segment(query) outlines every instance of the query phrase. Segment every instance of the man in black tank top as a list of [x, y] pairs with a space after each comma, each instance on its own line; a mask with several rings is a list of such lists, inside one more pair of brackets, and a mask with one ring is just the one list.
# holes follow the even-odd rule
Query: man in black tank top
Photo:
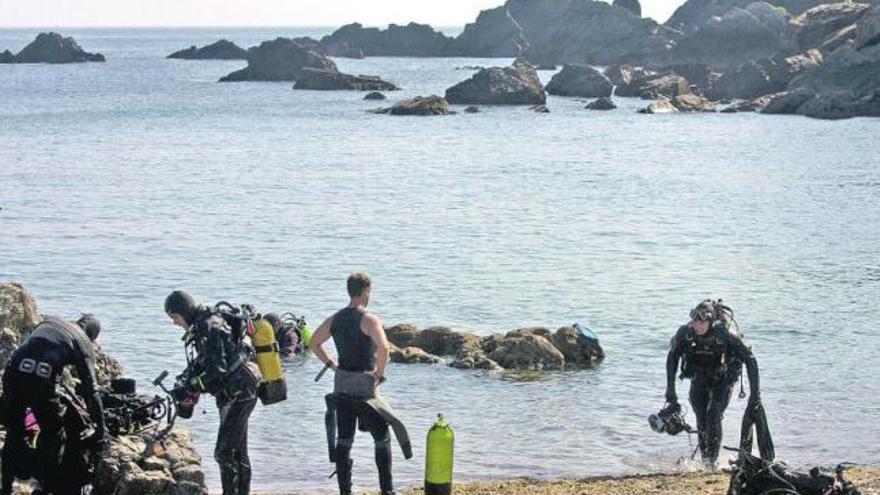
[[[329, 318], [315, 331], [309, 349], [327, 366], [337, 371], [335, 394], [338, 398], [335, 406], [337, 434], [335, 456], [336, 472], [341, 495], [351, 495], [352, 462], [350, 453], [358, 423], [373, 436], [375, 447], [375, 459], [379, 474], [380, 489], [383, 495], [394, 494], [391, 470], [391, 453], [389, 423], [364, 403], [383, 379], [389, 358], [389, 344], [379, 317], [365, 310], [370, 300], [371, 282], [366, 275], [358, 273], [350, 276], [347, 285], [350, 301], [349, 305]], [[345, 388], [343, 377], [363, 378], [365, 374], [373, 379], [366, 393], [361, 394]], [[332, 337], [338, 352], [338, 364], [331, 359], [322, 346]]]

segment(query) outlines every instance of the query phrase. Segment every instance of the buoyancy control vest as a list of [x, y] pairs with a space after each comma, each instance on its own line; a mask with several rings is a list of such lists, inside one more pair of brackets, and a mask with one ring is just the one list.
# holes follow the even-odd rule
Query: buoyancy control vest
[[723, 382], [727, 384], [735, 382], [741, 373], [742, 362], [733, 355], [730, 350], [730, 330], [726, 325], [715, 323], [705, 335], [699, 336], [691, 326], [682, 327], [679, 333], [682, 347], [681, 378], [694, 379], [707, 379], [713, 382]]

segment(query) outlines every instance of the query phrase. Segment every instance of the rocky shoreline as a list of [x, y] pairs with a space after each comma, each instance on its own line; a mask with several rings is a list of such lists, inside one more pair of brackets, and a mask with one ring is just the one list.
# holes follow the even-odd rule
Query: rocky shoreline
[[[725, 473], [711, 474], [696, 472], [666, 474], [662, 473], [614, 477], [602, 476], [580, 479], [563, 479], [548, 481], [522, 478], [494, 481], [468, 482], [454, 485], [454, 493], [461, 495], [661, 495], [726, 495], [730, 476]], [[860, 468], [847, 471], [847, 479], [852, 480], [864, 495], [880, 495], [880, 468]], [[410, 488], [400, 491], [404, 495], [419, 495], [424, 494], [423, 488]], [[296, 492], [259, 492], [254, 495], [284, 495], [303, 494], [297, 490]]]

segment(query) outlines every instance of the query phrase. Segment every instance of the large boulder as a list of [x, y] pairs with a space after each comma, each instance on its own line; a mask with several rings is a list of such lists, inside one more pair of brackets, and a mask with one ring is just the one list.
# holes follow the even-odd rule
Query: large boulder
[[630, 12], [637, 17], [642, 17], [642, 9], [639, 0], [614, 0], [613, 3], [614, 6], [624, 9]]
[[634, 81], [648, 76], [654, 73], [640, 67], [635, 67], [625, 64], [615, 64], [606, 67], [604, 74], [615, 87], [628, 86]]
[[344, 90], [367, 91], [393, 91], [401, 89], [394, 84], [383, 80], [377, 76], [353, 75], [342, 73], [335, 70], [304, 68], [293, 88], [299, 90]]
[[519, 331], [508, 334], [499, 342], [497, 346], [487, 357], [505, 369], [530, 370], [555, 370], [562, 369], [565, 364], [565, 357], [559, 350], [554, 347], [547, 335], [529, 331]]
[[651, 103], [644, 109], [640, 109], [638, 113], [647, 114], [670, 114], [679, 112], [678, 108], [675, 107], [670, 100], [663, 98], [655, 102]]
[[385, 329], [386, 336], [390, 343], [398, 347], [403, 348], [409, 347], [414, 345], [416, 336], [419, 334], [419, 330], [417, 326], [410, 324], [399, 324], [387, 327]]
[[469, 79], [458, 84], [446, 90], [446, 100], [453, 104], [524, 105], [531, 105], [544, 104], [546, 100], [546, 95], [542, 84], [534, 68], [526, 64], [517, 64], [506, 68], [494, 67], [481, 70]]
[[665, 52], [676, 35], [651, 20], [637, 17], [628, 9], [613, 6], [604, 2], [588, 0], [509, 0], [502, 6], [481, 12], [476, 21], [467, 25], [456, 41], [463, 56], [514, 57], [525, 53], [531, 61], [539, 60], [542, 64], [575, 63], [603, 65], [641, 60], [654, 54]]
[[51, 32], [49, 33], [41, 33], [28, 45], [15, 55], [13, 63], [51, 63], [55, 64], [62, 63], [101, 62], [105, 62], [105, 57], [99, 53], [89, 53], [82, 49], [72, 37], [65, 37], [57, 33]]
[[723, 75], [707, 92], [710, 97], [717, 100], [752, 99], [762, 96], [783, 91], [794, 77], [805, 71], [819, 66], [823, 60], [822, 54], [817, 50], [811, 50], [805, 53], [788, 57], [776, 56], [746, 63], [734, 70]]
[[350, 55], [355, 49], [357, 54], [368, 56], [402, 56], [425, 57], [442, 57], [455, 55], [454, 39], [446, 36], [428, 25], [413, 23], [404, 26], [391, 24], [384, 30], [376, 28], [367, 28], [357, 23], [353, 23], [340, 28], [331, 34], [321, 39], [321, 49], [330, 54], [343, 52]]
[[634, 80], [629, 85], [621, 85], [616, 88], [615, 95], [626, 97], [638, 97], [644, 99], [657, 99], [663, 97], [670, 99], [681, 94], [687, 94], [691, 93], [690, 84], [684, 77], [671, 73], [660, 73], [645, 76]]
[[792, 42], [798, 50], [803, 51], [815, 48], [819, 48], [826, 51], [832, 51], [845, 43], [852, 41], [856, 33], [856, 24], [871, 6], [865, 3], [840, 2], [836, 3], [822, 4], [803, 13], [790, 21], [789, 27], [792, 32]]
[[336, 64], [324, 55], [314, 50], [303, 46], [288, 38], [278, 38], [271, 41], [264, 42], [248, 51], [248, 66], [221, 78], [220, 82], [257, 81], [295, 81], [301, 76], [306, 68], [317, 69], [338, 72]]
[[174, 52], [166, 57], [170, 59], [199, 60], [209, 60], [213, 59], [220, 60], [246, 60], [248, 52], [234, 43], [226, 39], [222, 39], [214, 43], [201, 47], [192, 46], [188, 48]]
[[605, 357], [604, 351], [597, 340], [589, 337], [572, 326], [566, 326], [558, 329], [552, 336], [551, 340], [553, 344], [563, 355], [567, 364], [582, 367], [587, 367], [592, 366]]
[[478, 345], [480, 339], [475, 335], [464, 332], [457, 332], [447, 327], [439, 327], [435, 326], [422, 330], [414, 340], [413, 345], [422, 349], [431, 354], [442, 356], [454, 356], [463, 348], [467, 346]]
[[613, 86], [609, 79], [599, 71], [591, 66], [579, 64], [565, 64], [561, 71], [554, 75], [545, 90], [551, 95], [568, 96], [575, 96], [591, 98], [607, 97], [612, 94]]
[[391, 107], [374, 110], [371, 113], [385, 114], [397, 116], [440, 116], [453, 114], [446, 99], [439, 96], [433, 95], [425, 97], [419, 96], [398, 102]]
[[679, 63], [693, 62], [706, 64], [713, 68], [726, 69], [738, 66], [748, 61], [771, 56], [785, 48], [788, 19], [786, 12], [765, 2], [752, 2], [744, 8], [736, 7], [720, 17], [712, 18], [691, 34], [680, 41], [668, 56], [669, 63]]
[[0, 52], [0, 64], [3, 64], [14, 63], [14, 55], [8, 50], [4, 50], [6, 51]]
[[590, 103], [585, 106], [586, 109], [603, 111], [616, 109], [618, 107], [616, 105], [610, 97], [603, 97], [597, 99]]
[[682, 94], [674, 97], [671, 103], [679, 112], [715, 112], [715, 105], [705, 97], [693, 94]]

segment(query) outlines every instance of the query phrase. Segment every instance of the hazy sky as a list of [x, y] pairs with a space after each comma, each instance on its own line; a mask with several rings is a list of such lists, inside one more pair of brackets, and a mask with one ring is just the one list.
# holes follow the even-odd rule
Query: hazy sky
[[[355, 21], [368, 25], [385, 25], [391, 22], [402, 23], [410, 21], [424, 22], [437, 26], [457, 26], [472, 21], [480, 10], [501, 5], [504, 0], [0, 0], [0, 27], [106, 26], [335, 26]], [[683, 0], [642, 0], [644, 14], [663, 23]]]

